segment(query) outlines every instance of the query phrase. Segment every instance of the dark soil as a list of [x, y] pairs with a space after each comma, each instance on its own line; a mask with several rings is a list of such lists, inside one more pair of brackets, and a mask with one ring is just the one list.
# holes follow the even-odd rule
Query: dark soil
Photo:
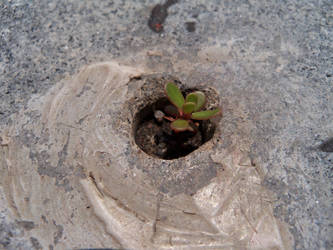
[[188, 131], [175, 133], [170, 127], [170, 121], [163, 119], [158, 119], [153, 115], [157, 111], [169, 114], [170, 104], [166, 98], [162, 98], [150, 106], [149, 105], [144, 108], [136, 115], [136, 119], [138, 119], [138, 126], [135, 133], [135, 142], [143, 151], [150, 155], [160, 158], [170, 160], [185, 156], [197, 149], [203, 144], [212, 138], [215, 130], [215, 125], [209, 121], [197, 121], [197, 131], [193, 132]]

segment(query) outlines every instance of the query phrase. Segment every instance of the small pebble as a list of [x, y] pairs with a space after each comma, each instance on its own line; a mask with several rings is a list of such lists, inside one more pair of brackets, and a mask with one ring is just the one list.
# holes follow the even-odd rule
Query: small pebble
[[158, 122], [162, 122], [163, 121], [163, 117], [166, 115], [162, 112], [163, 111], [157, 110], [154, 112], [154, 116], [155, 118]]

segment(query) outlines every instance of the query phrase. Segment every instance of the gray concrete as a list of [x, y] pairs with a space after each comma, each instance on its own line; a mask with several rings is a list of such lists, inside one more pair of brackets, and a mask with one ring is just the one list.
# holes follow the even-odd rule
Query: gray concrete
[[[59, 80], [78, 71], [81, 66], [94, 62], [120, 57], [126, 58], [140, 51], [159, 48], [166, 54], [190, 61], [206, 55], [199, 52], [208, 47], [225, 48], [225, 53], [206, 52], [209, 67], [198, 66], [198, 71], [183, 77], [193, 84], [205, 81], [217, 88], [221, 93], [225, 107], [232, 107], [238, 103], [247, 111], [245, 115], [254, 125], [250, 130], [253, 141], [251, 147], [253, 161], [261, 164], [266, 174], [265, 185], [277, 194], [278, 199], [274, 204], [276, 215], [289, 224], [295, 239], [295, 249], [333, 249], [332, 234], [332, 153], [319, 150], [321, 143], [333, 136], [333, 1], [198, 1], [181, 1], [168, 9], [169, 14], [164, 25], [164, 32], [158, 34], [150, 30], [147, 24], [152, 8], [161, 1], [9, 1], [0, 2], [0, 125], [3, 127], [12, 124], [11, 115], [24, 107], [34, 94], [43, 94]], [[0, 218], [0, 245], [15, 249], [22, 245], [28, 249], [31, 245], [38, 249], [38, 239], [24, 239], [22, 223], [5, 221], [5, 208], [0, 207], [2, 212]], [[231, 133], [242, 120], [235, 120], [223, 129], [226, 134]], [[151, 62], [152, 69], [161, 64], [169, 64], [173, 61], [161, 58]], [[188, 31], [188, 22], [195, 22], [194, 32]], [[215, 79], [221, 80], [221, 85], [211, 82]], [[233, 111], [227, 109], [225, 113], [226, 118]]]

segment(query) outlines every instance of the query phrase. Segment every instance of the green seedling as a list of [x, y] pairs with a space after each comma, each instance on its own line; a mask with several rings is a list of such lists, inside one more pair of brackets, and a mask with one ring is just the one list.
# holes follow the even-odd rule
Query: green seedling
[[207, 110], [201, 111], [206, 101], [206, 98], [203, 92], [197, 91], [188, 94], [185, 99], [179, 88], [175, 84], [170, 82], [165, 85], [165, 90], [168, 98], [171, 103], [177, 108], [178, 112], [175, 118], [173, 117], [164, 116], [165, 119], [172, 121], [170, 125], [173, 131], [177, 132], [188, 131], [196, 131], [197, 124], [191, 120], [205, 120], [210, 119], [215, 116], [221, 113], [220, 109]]

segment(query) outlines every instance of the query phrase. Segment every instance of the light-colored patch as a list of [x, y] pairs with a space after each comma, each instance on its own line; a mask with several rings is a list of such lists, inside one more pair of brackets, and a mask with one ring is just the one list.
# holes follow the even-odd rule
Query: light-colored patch
[[[142, 91], [140, 81], [130, 81], [146, 72], [139, 67], [122, 66], [117, 62], [104, 62], [85, 67], [79, 74], [58, 84], [40, 99], [34, 98], [28, 108], [42, 115], [39, 120], [31, 121], [24, 114], [19, 114], [8, 136], [17, 135], [23, 127], [33, 133], [35, 138], [42, 138], [44, 131], [48, 131], [49, 137], [47, 141], [41, 140], [27, 148], [22, 144], [19, 137], [9, 144], [4, 156], [9, 161], [0, 161], [1, 166], [8, 178], [4, 191], [7, 198], [12, 199], [12, 209], [17, 208], [16, 216], [34, 222], [37, 226], [28, 233], [40, 240], [40, 244], [44, 247], [56, 241], [56, 249], [95, 247], [122, 247], [132, 249], [266, 249], [273, 246], [279, 249], [289, 249], [281, 230], [271, 213], [271, 204], [266, 192], [261, 185], [261, 176], [256, 168], [252, 166], [248, 154], [250, 139], [251, 124], [246, 122], [247, 114], [241, 111], [242, 107], [234, 111], [236, 115], [226, 119], [240, 118], [244, 120], [237, 123], [237, 134], [228, 148], [222, 149], [216, 137], [195, 153], [184, 158], [173, 161], [168, 161], [152, 158], [140, 152], [130, 136], [132, 132], [131, 123], [133, 116], [131, 107], [124, 105], [130, 99], [140, 96]], [[182, 191], [172, 196], [162, 194], [154, 179], [137, 165], [149, 164], [153, 172], [165, 173], [164, 182], [159, 184], [189, 185], [196, 188], [191, 196]], [[60, 185], [54, 185], [57, 180], [65, 180], [65, 175], [73, 190], [67, 192]], [[200, 167], [205, 166], [205, 170], [214, 165], [219, 176], [211, 180], [209, 172], [201, 171]], [[207, 182], [198, 188], [192, 183], [198, 177], [192, 173], [200, 173]], [[38, 160], [32, 156], [42, 152], [48, 153], [39, 166]], [[80, 165], [86, 179], [80, 179], [73, 169]], [[228, 50], [221, 49], [218, 54], [228, 60]], [[39, 167], [45, 168], [51, 174], [38, 174]], [[216, 60], [213, 48], [204, 52]], [[190, 64], [184, 63], [188, 68], [183, 72], [191, 72]], [[273, 233], [267, 234], [270, 229]]]
[[233, 58], [232, 57], [230, 53], [231, 51], [230, 47], [226, 46], [227, 47], [213, 46], [212, 47], [208, 47], [203, 49], [198, 52], [198, 57], [203, 61], [205, 61], [211, 63], [219, 63], [229, 61]]

